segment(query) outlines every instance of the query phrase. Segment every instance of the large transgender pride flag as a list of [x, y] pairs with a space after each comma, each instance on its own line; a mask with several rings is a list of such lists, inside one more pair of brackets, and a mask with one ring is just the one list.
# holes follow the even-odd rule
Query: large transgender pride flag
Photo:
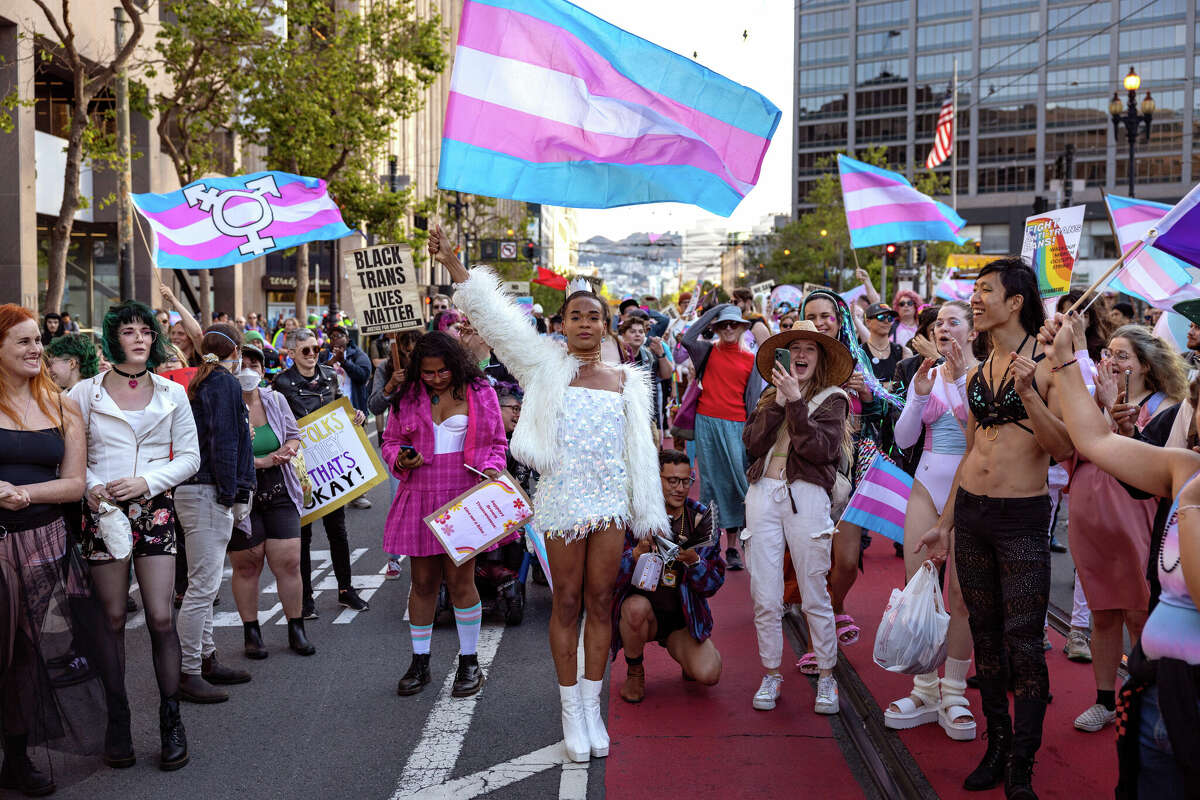
[[354, 232], [344, 223], [338, 208], [329, 195], [326, 181], [282, 172], [270, 171], [239, 176], [201, 179], [173, 192], [160, 194], [148, 193], [131, 195], [134, 206], [149, 224], [154, 234], [156, 266], [171, 269], [206, 269], [230, 266], [272, 252], [312, 241], [338, 239]]
[[958, 233], [966, 221], [950, 207], [918, 191], [900, 174], [839, 154], [838, 165], [842, 188], [844, 205], [852, 247], [861, 248], [906, 241], [950, 241], [961, 244], [967, 240]]
[[622, 30], [563, 0], [467, 0], [464, 6], [445, 121], [438, 184], [443, 189], [570, 207], [603, 208], [666, 201], [689, 203], [728, 217], [758, 180], [762, 162], [782, 113], [765, 97], [683, 57]]
[[[1140, 297], [1155, 307], [1170, 310], [1182, 301], [1200, 299], [1200, 289], [1193, 285], [1195, 279], [1186, 263], [1153, 246], [1145, 246], [1118, 273], [1110, 286], [1115, 290]], [[1146, 237], [1148, 230], [1153, 227], [1173, 208], [1169, 205], [1106, 193], [1105, 197], [1119, 246], [1123, 254], [1128, 252]]]

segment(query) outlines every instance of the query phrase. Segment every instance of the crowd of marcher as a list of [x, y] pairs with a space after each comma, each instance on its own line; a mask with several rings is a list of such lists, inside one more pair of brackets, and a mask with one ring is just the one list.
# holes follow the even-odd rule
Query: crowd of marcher
[[[911, 692], [884, 710], [885, 725], [901, 730], [935, 722], [956, 742], [978, 736], [968, 686], [978, 687], [987, 752], [962, 783], [970, 791], [1004, 785], [1008, 798], [1035, 798], [1033, 772], [1050, 695], [1045, 634], [1055, 517], [1072, 496], [1067, 539], [1077, 573], [1068, 657], [1094, 664], [1096, 697], [1074, 726], [1095, 733], [1121, 717], [1121, 786], [1146, 797], [1192, 797], [1197, 785], [1187, 754], [1200, 724], [1195, 665], [1200, 664], [1200, 551], [1197, 383], [1187, 372], [1200, 350], [1200, 328], [1192, 325], [1189, 361], [1108, 297], [1063, 315], [1077, 297], [1068, 294], [1049, 317], [1033, 272], [1018, 258], [998, 258], [979, 271], [971, 300], [928, 304], [907, 289], [884, 303], [863, 272], [859, 300], [818, 288], [793, 307], [738, 288], [728, 298], [686, 291], [672, 304], [629, 298], [614, 309], [590, 288], [578, 287], [552, 316], [512, 301], [488, 267], [465, 270], [437, 229], [428, 248], [456, 283], [453, 294], [432, 296], [427, 328], [360, 341], [351, 319], [215, 315], [205, 328], [166, 286], [159, 311], [131, 299], [112, 307], [95, 333], [81, 332], [69, 316], [0, 306], [0, 719], [5, 757], [0, 786], [36, 795], [54, 790], [53, 776], [30, 756], [40, 746], [98, 753], [115, 769], [134, 765], [123, 639], [132, 576], [140, 589], [160, 699], [161, 769], [179, 769], [189, 760], [180, 702], [218, 703], [253, 675], [216, 651], [211, 624], [227, 555], [248, 660], [271, 655], [257, 613], [263, 566], [274, 575], [292, 652], [314, 654], [304, 620], [316, 619], [300, 419], [345, 396], [359, 426], [374, 417], [392, 497], [382, 538], [389, 580], [409, 572], [408, 623], [412, 657], [396, 693], [415, 696], [431, 682], [430, 641], [437, 613], [451, 610], [460, 645], [452, 695], [473, 696], [486, 680], [476, 655], [484, 606], [480, 576], [511, 573], [541, 541], [553, 600], [548, 629], [568, 758], [581, 762], [610, 752], [600, 699], [608, 663], [623, 655], [622, 700], [638, 704], [655, 685], [644, 663], [645, 647], [656, 642], [679, 664], [684, 679], [715, 686], [725, 668], [708, 602], [731, 570], [747, 569], [762, 675], [751, 706], [774, 709], [783, 692], [783, 615], [791, 604], [806, 618], [812, 648], [794, 666], [816, 680], [815, 712], [838, 714], [837, 652], [858, 643], [862, 631], [845, 609], [867, 548], [882, 537], [843, 518], [845, 506], [876, 459], [891, 461], [913, 477], [898, 552], [910, 578], [932, 559], [940, 570], [950, 619], [943, 667], [914, 676]], [[424, 521], [427, 516], [506, 470], [532, 499], [531, 524], [465, 561], [452, 559]], [[342, 607], [370, 610], [351, 583], [347, 507], [321, 515]], [[511, 615], [519, 598], [497, 588]]]

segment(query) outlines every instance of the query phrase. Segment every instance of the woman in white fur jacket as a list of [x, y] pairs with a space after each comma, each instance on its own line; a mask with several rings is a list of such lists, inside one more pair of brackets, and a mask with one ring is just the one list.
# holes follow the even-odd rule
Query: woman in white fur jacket
[[[549, 637], [559, 683], [566, 754], [575, 762], [608, 755], [609, 743], [599, 701], [611, 638], [611, 605], [627, 527], [642, 539], [668, 529], [651, 423], [650, 392], [645, 373], [633, 366], [603, 363], [599, 349], [610, 322], [608, 305], [591, 291], [571, 293], [562, 309], [567, 347], [539, 335], [515, 302], [502, 291], [496, 274], [489, 268], [464, 269], [440, 228], [434, 228], [428, 244], [430, 255], [446, 267], [457, 286], [454, 301], [525, 389], [523, 412], [510, 442], [513, 456], [542, 473], [534, 501], [534, 524], [546, 537], [553, 592]], [[576, 682], [578, 622], [581, 605], [586, 609], [583, 680]]]

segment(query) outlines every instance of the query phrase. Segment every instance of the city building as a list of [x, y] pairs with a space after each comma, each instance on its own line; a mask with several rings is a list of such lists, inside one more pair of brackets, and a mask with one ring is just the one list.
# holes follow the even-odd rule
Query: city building
[[[1126, 102], [1122, 81], [1132, 66], [1142, 78], [1138, 102], [1149, 92], [1156, 106], [1149, 141], [1137, 141], [1135, 176], [1137, 196], [1173, 203], [1200, 178], [1200, 89], [1196, 85], [1197, 5], [1190, 0], [888, 0], [884, 2], [805, 0], [796, 4], [795, 89], [794, 216], [806, 209], [805, 197], [817, 176], [834, 168], [823, 162], [834, 152], [884, 145], [891, 164], [912, 173], [922, 168], [932, 145], [936, 119], [958, 62], [957, 207], [985, 253], [1019, 252], [1024, 221], [1041, 197], [1053, 208], [1063, 200], [1064, 179], [1071, 179], [1072, 204], [1088, 204], [1080, 258], [1100, 259], [1116, 253], [1099, 189], [1128, 194], [1129, 147], [1124, 128], [1115, 137], [1109, 107], [1114, 98]], [[1064, 174], [1067, 150], [1074, 147], [1071, 175]], [[949, 159], [937, 171], [950, 174]]]

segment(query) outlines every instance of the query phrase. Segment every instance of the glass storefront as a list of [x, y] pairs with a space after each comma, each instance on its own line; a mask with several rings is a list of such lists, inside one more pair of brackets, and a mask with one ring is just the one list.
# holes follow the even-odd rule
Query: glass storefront
[[[73, 227], [71, 243], [67, 256], [66, 279], [61, 310], [70, 313], [81, 329], [98, 327], [108, 309], [119, 301], [117, 261], [116, 256], [116, 233], [114, 224], [93, 224], [77, 221]], [[39, 308], [45, 307], [45, 292], [48, 281], [49, 243], [49, 217], [39, 216], [38, 245]]]

